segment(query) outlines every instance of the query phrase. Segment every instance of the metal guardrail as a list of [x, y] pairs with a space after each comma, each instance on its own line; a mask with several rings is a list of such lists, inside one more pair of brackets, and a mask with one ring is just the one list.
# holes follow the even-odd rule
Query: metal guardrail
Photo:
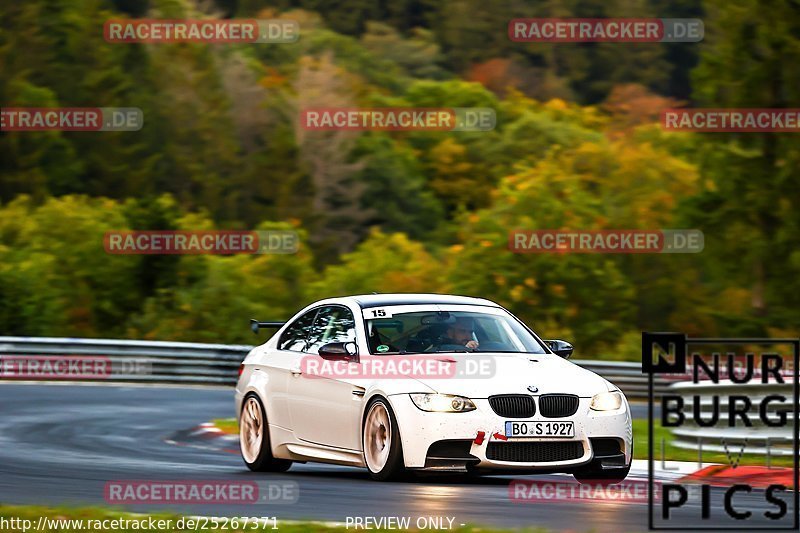
[[41, 356], [88, 356], [108, 358], [116, 370], [106, 375], [84, 377], [83, 381], [139, 382], [226, 385], [236, 383], [239, 365], [252, 346], [174, 342], [100, 339], [25, 337], [0, 337], [0, 357], [12, 355]]
[[[672, 428], [674, 446], [685, 449], [696, 450], [702, 445], [703, 450], [730, 454], [735, 458], [740, 452], [789, 456], [794, 454], [793, 416], [794, 412], [794, 384], [792, 378], [783, 383], [773, 382], [767, 383], [753, 382], [738, 384], [725, 379], [716, 384], [710, 381], [697, 383], [689, 382], [674, 383], [669, 389], [669, 393], [680, 396], [684, 403], [682, 410], [687, 419], [680, 427]], [[729, 395], [747, 396], [753, 407], [748, 411], [757, 412], [762, 400], [769, 395], [782, 395], [786, 402], [772, 402], [765, 412], [767, 420], [771, 422], [780, 422], [782, 416], [789, 420], [779, 427], [768, 426], [759, 416], [750, 415], [751, 427], [746, 426], [740, 421], [733, 427], [727, 427]], [[705, 421], [711, 420], [713, 407], [713, 397], [717, 397], [720, 423], [709, 427], [703, 427], [696, 424], [692, 418], [696, 395], [700, 417]]]
[[[72, 338], [19, 337], [0, 337], [0, 357], [12, 355], [43, 356], [59, 356], [68, 355], [101, 357], [108, 358], [118, 371], [93, 379], [88, 377], [83, 380], [125, 382], [179, 383], [190, 384], [228, 385], [236, 382], [239, 364], [254, 346], [174, 342]], [[620, 387], [629, 399], [646, 400], [648, 391], [647, 375], [643, 374], [639, 363], [583, 360], [574, 360], [575, 363], [599, 374]], [[657, 395], [666, 390], [668, 383], [658, 377], [654, 383]], [[134, 371], [145, 368], [146, 372]]]
[[[578, 360], [570, 360], [573, 362], [604, 377], [619, 387], [625, 394], [628, 399], [637, 400], [648, 400], [648, 375], [643, 373], [641, 363], [612, 361]], [[665, 393], [672, 382], [656, 375], [653, 382], [654, 395], [659, 396]]]

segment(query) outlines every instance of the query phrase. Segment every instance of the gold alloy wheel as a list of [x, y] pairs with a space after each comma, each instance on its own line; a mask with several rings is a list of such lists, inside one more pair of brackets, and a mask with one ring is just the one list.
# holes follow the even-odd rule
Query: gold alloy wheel
[[391, 447], [392, 431], [389, 413], [383, 402], [379, 401], [373, 404], [370, 409], [367, 416], [364, 427], [364, 453], [366, 462], [368, 467], [371, 472], [376, 473], [380, 472], [386, 464], [388, 459]]
[[239, 426], [240, 430], [240, 444], [242, 455], [246, 462], [250, 464], [254, 463], [260, 454], [264, 433], [264, 419], [261, 407], [257, 399], [251, 396], [246, 399], [240, 418]]

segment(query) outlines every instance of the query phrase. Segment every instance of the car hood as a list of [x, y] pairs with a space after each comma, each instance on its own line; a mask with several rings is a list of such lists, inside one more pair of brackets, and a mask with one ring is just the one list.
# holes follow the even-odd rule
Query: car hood
[[[479, 399], [498, 394], [531, 394], [564, 393], [586, 397], [615, 388], [612, 384], [597, 374], [552, 354], [456, 354], [437, 354], [444, 360], [452, 361], [458, 370], [457, 377], [441, 377], [437, 378], [415, 377], [418, 381], [439, 393], [459, 395]], [[475, 372], [474, 365], [471, 369], [467, 360], [486, 357], [492, 363], [487, 363], [490, 374]], [[536, 392], [527, 388], [534, 387]]]

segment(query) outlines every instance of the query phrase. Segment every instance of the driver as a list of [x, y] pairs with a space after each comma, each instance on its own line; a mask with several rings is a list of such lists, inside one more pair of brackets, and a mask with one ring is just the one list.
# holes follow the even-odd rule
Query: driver
[[450, 325], [446, 331], [447, 337], [442, 344], [456, 344], [465, 346], [467, 348], [474, 349], [478, 348], [479, 344], [474, 335], [474, 326], [472, 318], [458, 317], [454, 323]]

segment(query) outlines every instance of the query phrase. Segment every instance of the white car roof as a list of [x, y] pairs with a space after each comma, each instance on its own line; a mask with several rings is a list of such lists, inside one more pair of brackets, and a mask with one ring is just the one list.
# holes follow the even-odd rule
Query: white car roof
[[448, 304], [486, 306], [498, 308], [500, 306], [494, 302], [481, 298], [454, 295], [432, 294], [394, 293], [396, 294], [382, 294], [356, 295], [348, 297], [354, 301], [362, 308], [367, 308], [400, 305]]

